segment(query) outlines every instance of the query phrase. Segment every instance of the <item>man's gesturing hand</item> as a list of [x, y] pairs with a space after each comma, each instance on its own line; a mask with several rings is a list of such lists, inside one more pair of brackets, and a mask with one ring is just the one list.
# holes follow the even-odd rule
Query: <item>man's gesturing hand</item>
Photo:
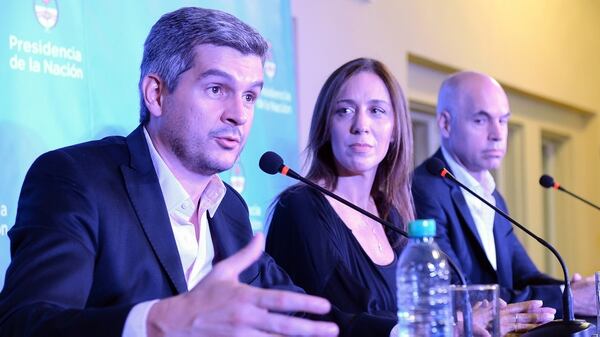
[[165, 336], [228, 336], [272, 336], [276, 335], [313, 336], [337, 336], [338, 328], [335, 324], [327, 322], [319, 322], [278, 313], [279, 312], [305, 312], [319, 314], [327, 313], [330, 309], [329, 301], [318, 297], [279, 290], [260, 289], [238, 282], [238, 275], [261, 256], [264, 239], [263, 234], [257, 234], [248, 245], [235, 254], [215, 265], [211, 272], [189, 292], [161, 300], [153, 305], [149, 313], [147, 322], [148, 336], [152, 337]]

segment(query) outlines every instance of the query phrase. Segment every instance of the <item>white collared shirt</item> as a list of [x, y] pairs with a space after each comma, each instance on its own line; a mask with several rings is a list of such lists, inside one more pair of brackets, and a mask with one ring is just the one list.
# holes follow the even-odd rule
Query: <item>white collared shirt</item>
[[[212, 217], [219, 206], [225, 194], [226, 188], [218, 176], [214, 175], [201, 195], [199, 205], [195, 205], [192, 199], [168, 167], [154, 146], [150, 137], [145, 128], [144, 133], [154, 167], [156, 171], [163, 196], [169, 216], [171, 227], [176, 243], [188, 289], [189, 291], [207, 275], [212, 268], [212, 261], [214, 257], [214, 248], [208, 222], [207, 213]], [[128, 316], [123, 330], [122, 337], [147, 337], [146, 327], [147, 317], [152, 305], [159, 300], [153, 300], [140, 303], [133, 307]], [[197, 219], [192, 218], [193, 214], [197, 214]]]
[[[461, 188], [462, 193], [469, 209], [477, 230], [479, 238], [488, 259], [495, 271], [497, 268], [497, 264], [495, 243], [493, 229], [494, 223], [495, 211], [489, 207], [465, 190]], [[495, 189], [495, 182], [490, 172], [486, 171], [483, 175], [483, 183], [479, 182], [461, 165], [452, 157], [446, 149], [442, 146], [442, 153], [448, 164], [450, 170], [455, 177], [473, 191], [483, 197], [492, 204], [495, 205], [495, 199], [492, 194]]]

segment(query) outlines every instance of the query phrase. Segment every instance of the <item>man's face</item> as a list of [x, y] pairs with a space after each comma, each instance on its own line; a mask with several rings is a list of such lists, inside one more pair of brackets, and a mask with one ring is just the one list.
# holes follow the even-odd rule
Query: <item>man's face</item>
[[445, 128], [442, 127], [442, 138], [446, 148], [454, 157], [460, 163], [471, 173], [478, 174], [488, 170], [498, 168], [506, 152], [507, 144], [508, 122], [510, 115], [508, 100], [502, 88], [495, 83], [484, 79], [475, 80], [463, 86], [453, 112], [448, 113], [450, 121]]
[[193, 67], [180, 75], [178, 84], [173, 92], [163, 96], [162, 115], [157, 119], [158, 129], [158, 141], [173, 154], [185, 169], [193, 173], [208, 176], [229, 169], [236, 161], [245, 143], [252, 124], [255, 103], [261, 91], [263, 83], [262, 61], [258, 55], [244, 55], [232, 48], [205, 44], [196, 47]]

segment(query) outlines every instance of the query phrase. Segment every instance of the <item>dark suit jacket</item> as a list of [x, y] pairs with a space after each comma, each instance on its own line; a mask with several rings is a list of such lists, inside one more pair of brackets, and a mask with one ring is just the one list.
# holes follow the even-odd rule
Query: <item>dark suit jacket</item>
[[[459, 267], [470, 284], [500, 284], [500, 296], [509, 303], [533, 299], [543, 300], [545, 305], [556, 308], [558, 317], [562, 315], [561, 292], [558, 281], [540, 272], [535, 266], [514, 233], [512, 225], [500, 215], [495, 215], [493, 228], [497, 258], [497, 271], [493, 269], [484, 251], [472, 216], [460, 188], [449, 180], [429, 174], [423, 162], [414, 172], [412, 189], [418, 218], [433, 218], [437, 224], [437, 242], [440, 247]], [[507, 213], [506, 203], [497, 190], [493, 193], [498, 207]], [[432, 156], [443, 161], [448, 169], [447, 163], [440, 149]]]
[[[10, 232], [12, 261], [7, 271], [5, 285], [0, 297], [0, 336], [121, 336], [125, 320], [131, 308], [139, 302], [176, 295], [187, 290], [185, 279], [166, 208], [142, 129], [138, 127], [127, 137], [110, 137], [49, 152], [39, 157], [31, 167], [25, 179], [19, 200], [16, 222]], [[215, 263], [231, 255], [248, 243], [252, 236], [247, 207], [240, 195], [229, 186], [221, 204], [209, 223], [215, 250]], [[300, 291], [268, 255], [264, 255], [240, 275], [240, 281], [259, 287], [278, 288]]]

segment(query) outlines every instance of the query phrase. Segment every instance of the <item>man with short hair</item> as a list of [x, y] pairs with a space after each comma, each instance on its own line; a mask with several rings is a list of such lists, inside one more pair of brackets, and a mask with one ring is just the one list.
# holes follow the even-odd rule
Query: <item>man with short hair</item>
[[243, 148], [252, 124], [255, 102], [263, 86], [263, 64], [268, 47], [261, 35], [235, 17], [223, 12], [198, 8], [183, 8], [162, 16], [151, 30], [145, 43], [139, 86], [141, 102], [141, 125], [126, 137], [110, 137], [49, 152], [39, 157], [28, 171], [21, 193], [15, 226], [10, 231], [12, 260], [0, 298], [0, 336], [251, 336], [296, 335], [334, 336], [339, 332], [336, 324], [289, 316], [285, 312], [327, 313], [331, 305], [324, 299], [297, 293], [301, 291], [262, 249], [264, 238], [258, 234], [253, 240], [247, 206], [239, 194], [220, 180], [217, 174], [231, 167]]
[[[437, 242], [442, 250], [459, 265], [468, 282], [474, 284], [500, 284], [500, 296], [509, 303], [533, 299], [543, 300], [544, 305], [557, 308], [557, 315], [562, 316], [562, 299], [561, 282], [541, 273], [536, 267], [515, 235], [511, 224], [492, 209], [450, 181], [430, 174], [424, 162], [415, 170], [412, 188], [418, 218], [434, 218], [437, 223]], [[441, 148], [432, 156], [442, 161], [447, 169], [460, 181], [500, 209], [507, 212], [505, 201], [496, 189], [494, 180], [489, 171], [500, 166], [507, 147], [508, 123], [511, 113], [507, 96], [497, 81], [484, 74], [469, 71], [453, 74], [443, 82], [439, 93], [437, 109], [437, 120], [441, 138]], [[572, 283], [575, 312], [584, 315], [593, 315], [593, 282], [590, 278], [584, 279], [576, 275]]]

